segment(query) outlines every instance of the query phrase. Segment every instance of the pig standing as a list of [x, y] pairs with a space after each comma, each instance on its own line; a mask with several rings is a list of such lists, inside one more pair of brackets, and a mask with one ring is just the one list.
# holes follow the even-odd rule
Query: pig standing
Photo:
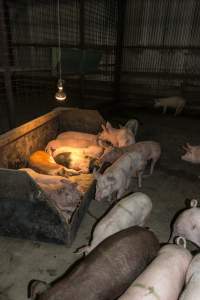
[[80, 173], [75, 170], [63, 167], [63, 166], [56, 163], [52, 156], [47, 153], [43, 151], [36, 151], [29, 157], [28, 162], [29, 166], [34, 169], [34, 170], [42, 173], [48, 175], [59, 175], [64, 176], [73, 175], [77, 175]]
[[200, 162], [200, 145], [196, 146], [193, 146], [188, 143], [186, 143], [186, 146], [183, 146], [183, 149], [187, 151], [186, 152], [183, 156], [182, 154], [181, 158], [182, 160], [190, 162], [195, 164], [199, 164]]
[[65, 178], [60, 176], [56, 176], [40, 174], [28, 168], [24, 168], [19, 170], [22, 171], [27, 172], [40, 187], [51, 201], [53, 201], [56, 206], [61, 210], [72, 211], [74, 211], [75, 207], [80, 203], [81, 199], [81, 194], [78, 190], [76, 185]]
[[113, 128], [111, 124], [108, 121], [105, 126], [103, 124], [102, 126], [103, 130], [98, 136], [99, 139], [105, 141], [110, 142], [113, 146], [117, 147], [121, 147], [130, 145], [135, 143], [135, 136], [133, 132], [128, 128], [124, 127], [119, 129]]
[[119, 299], [122, 300], [157, 300], [155, 299], [164, 300], [177, 300], [180, 293], [183, 287], [185, 279], [186, 272], [189, 265], [192, 259], [192, 256], [189, 251], [181, 246], [172, 244], [169, 244], [162, 247], [158, 253], [158, 255], [152, 262], [143, 272], [130, 286], [127, 290]]
[[[120, 296], [128, 287], [133, 279], [134, 280], [152, 260], [156, 255], [159, 248], [159, 242], [153, 233], [143, 228], [136, 226], [134, 226], [119, 232], [107, 238], [100, 244], [88, 255], [77, 264], [64, 276], [58, 281], [50, 285], [46, 291], [44, 291], [45, 283], [32, 281], [29, 285], [29, 290], [31, 299], [44, 300], [59, 300], [63, 299], [76, 300], [82, 299], [93, 300], [113, 300]], [[42, 292], [39, 296], [40, 290]]]
[[173, 239], [177, 236], [182, 236], [195, 244], [200, 247], [200, 208], [197, 207], [198, 201], [194, 199], [190, 202], [190, 204], [191, 208], [185, 210], [178, 216], [173, 225], [173, 228], [171, 236], [169, 242], [173, 242]]
[[163, 113], [165, 114], [167, 110], [167, 107], [174, 108], [175, 108], [175, 116], [181, 113], [184, 107], [185, 107], [186, 101], [187, 100], [182, 97], [178, 96], [174, 96], [172, 97], [161, 98], [155, 99], [155, 102], [154, 107], [163, 107]]
[[96, 225], [92, 235], [92, 239], [89, 246], [83, 247], [80, 249], [79, 253], [85, 252], [86, 255], [93, 250], [99, 243], [109, 236], [119, 231], [135, 225], [143, 226], [152, 209], [152, 203], [150, 199], [147, 195], [143, 193], [137, 192], [126, 197], [120, 200]]
[[107, 163], [111, 163], [111, 164], [117, 160], [122, 154], [129, 152], [136, 152], [141, 154], [144, 160], [148, 161], [151, 160], [150, 175], [153, 173], [154, 167], [156, 163], [159, 159], [161, 154], [161, 147], [159, 143], [154, 141], [143, 141], [132, 145], [126, 146], [128, 147], [114, 148], [109, 152], [107, 151], [104, 153], [100, 159], [101, 163], [102, 164], [106, 162]]
[[141, 187], [142, 185], [142, 175], [144, 171], [147, 162], [143, 159], [141, 154], [136, 152], [124, 153], [117, 161], [116, 161], [109, 167], [107, 168], [103, 174], [97, 173], [96, 174], [97, 181], [95, 198], [98, 202], [105, 199], [111, 201], [114, 193], [116, 193], [116, 199], [120, 199], [125, 193], [129, 189], [133, 175], [138, 177], [138, 186]]
[[197, 254], [192, 260], [187, 271], [186, 278], [186, 286], [179, 300], [199, 300], [200, 298], [200, 254]]

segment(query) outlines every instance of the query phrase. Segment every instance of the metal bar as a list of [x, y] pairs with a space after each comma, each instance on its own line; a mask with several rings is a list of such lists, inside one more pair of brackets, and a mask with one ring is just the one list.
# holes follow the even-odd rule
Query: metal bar
[[6, 93], [6, 96], [8, 111], [9, 124], [10, 128], [16, 127], [15, 126], [15, 111], [13, 95], [12, 79], [11, 74], [10, 59], [9, 44], [9, 40], [8, 42], [9, 37], [7, 29], [7, 22], [5, 14], [5, 9], [4, 0], [0, 0], [0, 26], [1, 30], [0, 33], [2, 52], [2, 60], [3, 66], [5, 70], [4, 75], [4, 81]]
[[121, 79], [122, 61], [123, 48], [124, 38], [125, 16], [126, 6], [126, 0], [119, 0], [117, 1], [118, 9], [118, 15], [117, 34], [116, 52], [115, 63], [115, 71], [114, 78], [115, 88], [114, 92], [115, 96], [115, 101], [119, 101], [120, 99], [120, 83]]
[[[85, 31], [85, 5], [84, 0], [80, 0], [80, 15], [79, 26], [80, 38], [79, 36], [80, 42], [79, 46], [83, 51], [85, 44], [85, 39], [84, 35]], [[80, 76], [80, 95], [81, 107], [84, 108], [84, 80], [85, 78], [83, 73], [81, 73]]]

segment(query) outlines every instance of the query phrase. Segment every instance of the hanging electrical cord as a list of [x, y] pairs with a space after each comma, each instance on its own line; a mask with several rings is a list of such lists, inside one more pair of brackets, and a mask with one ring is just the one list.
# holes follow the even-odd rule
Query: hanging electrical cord
[[57, 0], [57, 7], [58, 25], [58, 55], [59, 73], [59, 77], [57, 85], [58, 90], [56, 94], [55, 95], [56, 100], [61, 101], [67, 100], [66, 99], [66, 95], [64, 91], [63, 86], [64, 81], [62, 79], [62, 74], [61, 57], [61, 34], [60, 17], [60, 0]]

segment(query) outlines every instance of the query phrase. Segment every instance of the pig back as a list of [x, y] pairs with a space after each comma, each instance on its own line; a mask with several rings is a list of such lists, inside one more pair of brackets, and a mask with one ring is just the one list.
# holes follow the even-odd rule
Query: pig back
[[119, 232], [107, 238], [100, 244], [61, 280], [40, 297], [39, 300], [61, 300], [59, 299], [72, 300], [86, 299], [89, 300], [113, 300], [120, 296], [128, 287], [131, 283], [144, 269], [152, 260], [156, 255], [159, 248], [159, 242], [152, 232], [138, 226], [134, 226]]

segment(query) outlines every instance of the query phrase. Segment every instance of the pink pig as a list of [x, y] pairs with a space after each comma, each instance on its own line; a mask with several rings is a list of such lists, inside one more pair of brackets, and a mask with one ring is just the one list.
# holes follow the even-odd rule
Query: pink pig
[[114, 193], [116, 193], [116, 199], [120, 199], [126, 193], [130, 186], [132, 177], [137, 175], [138, 179], [138, 186], [141, 187], [142, 185], [142, 176], [144, 169], [146, 165], [146, 161], [142, 157], [141, 153], [132, 152], [126, 153], [121, 156], [114, 164], [107, 168], [103, 174], [97, 173], [96, 175], [97, 179], [95, 200], [100, 201], [105, 199], [111, 201]]
[[185, 154], [181, 156], [181, 159], [195, 164], [199, 164], [200, 162], [200, 145], [194, 146], [193, 146], [188, 143], [187, 142], [186, 146], [183, 146], [183, 149], [187, 151], [186, 152]]
[[184, 210], [176, 219], [173, 225], [173, 228], [171, 236], [169, 241], [172, 242], [176, 236], [181, 236], [183, 237], [200, 247], [200, 208], [196, 206], [198, 205], [198, 201], [196, 199], [192, 199], [194, 200], [191, 200], [190, 205], [191, 208]]
[[130, 145], [135, 143], [135, 135], [129, 128], [123, 127], [119, 129], [111, 127], [113, 126], [108, 122], [107, 121], [106, 126], [102, 125], [103, 130], [98, 136], [99, 139], [105, 141], [110, 142], [113, 146], [118, 147], [122, 147]]
[[152, 174], [156, 163], [160, 157], [161, 153], [161, 149], [160, 144], [154, 141], [142, 141], [144, 142], [139, 142], [135, 144], [127, 146], [128, 147], [114, 148], [109, 152], [105, 152], [101, 158], [100, 160], [102, 164], [103, 163], [107, 162], [112, 164], [114, 162], [122, 155], [125, 153], [130, 152], [136, 152], [141, 154], [143, 159], [147, 161], [151, 159], [151, 163], [150, 174]]

